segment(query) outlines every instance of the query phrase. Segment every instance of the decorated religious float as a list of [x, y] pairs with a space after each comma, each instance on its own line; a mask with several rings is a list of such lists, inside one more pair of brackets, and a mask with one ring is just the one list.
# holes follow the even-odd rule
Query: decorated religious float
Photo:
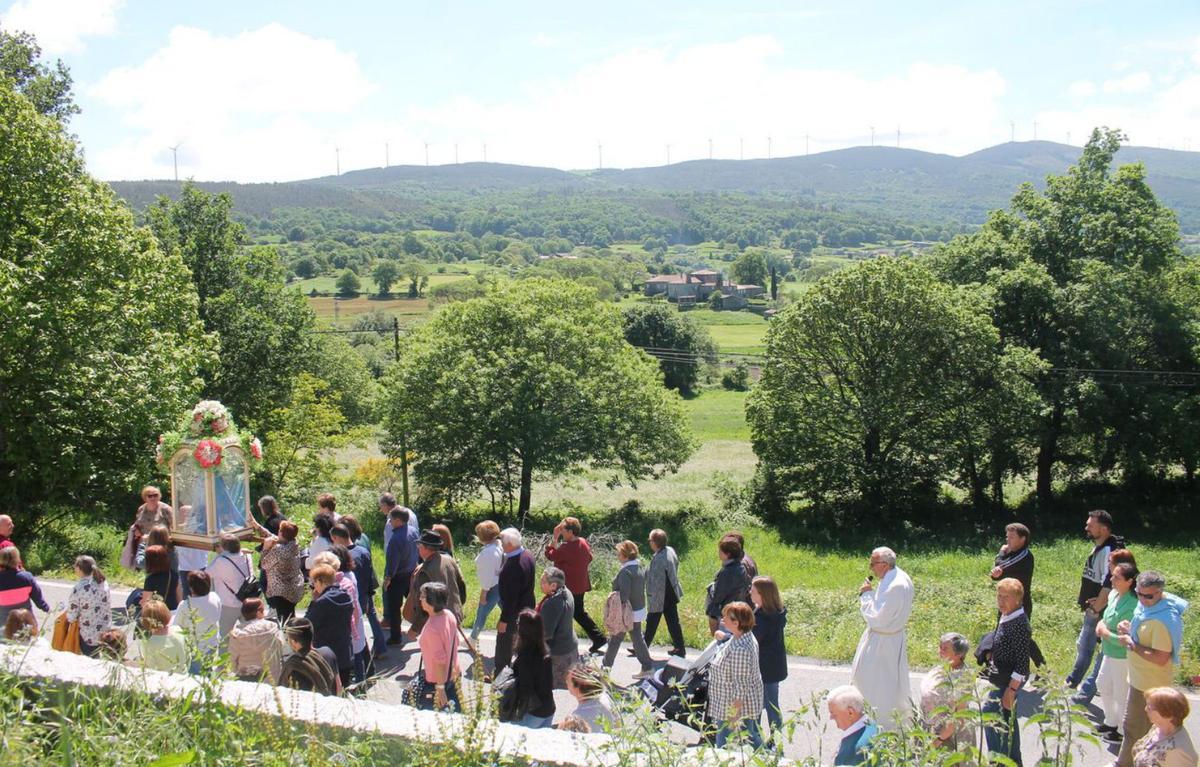
[[207, 400], [199, 403], [182, 419], [178, 430], [160, 435], [157, 453], [157, 462], [169, 471], [171, 504], [175, 512], [175, 526], [171, 537], [178, 546], [215, 550], [222, 534], [231, 534], [243, 539], [251, 538], [249, 474], [263, 455], [261, 442], [251, 434], [239, 432], [228, 410], [218, 401]]

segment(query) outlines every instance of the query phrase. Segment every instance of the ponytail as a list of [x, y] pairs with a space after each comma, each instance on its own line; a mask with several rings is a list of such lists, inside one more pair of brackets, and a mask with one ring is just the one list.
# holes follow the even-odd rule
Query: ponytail
[[107, 579], [93, 557], [85, 555], [77, 557], [74, 564], [84, 575], [85, 577], [90, 576], [96, 584], [103, 584]]

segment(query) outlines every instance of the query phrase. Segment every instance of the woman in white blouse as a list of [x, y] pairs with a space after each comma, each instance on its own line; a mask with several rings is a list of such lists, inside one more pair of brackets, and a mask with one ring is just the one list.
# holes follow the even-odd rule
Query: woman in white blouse
[[504, 555], [501, 549], [499, 540], [500, 528], [494, 521], [488, 520], [478, 524], [475, 529], [476, 536], [483, 546], [475, 558], [476, 570], [480, 585], [480, 592], [477, 611], [471, 633], [472, 640], [477, 640], [491, 611], [499, 604], [499, 591], [498, 586], [500, 570], [504, 563]]

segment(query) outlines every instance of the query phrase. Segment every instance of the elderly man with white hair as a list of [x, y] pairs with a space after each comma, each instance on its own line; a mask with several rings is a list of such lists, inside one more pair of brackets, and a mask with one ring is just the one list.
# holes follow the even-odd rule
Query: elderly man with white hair
[[851, 685], [843, 685], [830, 691], [827, 697], [827, 705], [830, 717], [843, 734], [833, 765], [859, 765], [867, 761], [870, 744], [878, 733], [878, 728], [865, 712], [865, 703], [863, 695], [857, 688]]
[[[896, 555], [890, 548], [880, 547], [871, 552], [869, 565], [872, 575], [865, 579], [860, 589], [860, 611], [867, 625], [858, 645], [853, 662], [851, 680], [874, 710], [880, 726], [885, 729], [895, 728], [899, 720], [905, 717], [910, 707], [910, 682], [906, 642], [906, 628], [911, 612], [914, 594], [912, 579], [896, 565]], [[872, 582], [878, 578], [878, 587]]]
[[504, 555], [504, 562], [499, 572], [498, 587], [501, 612], [497, 626], [496, 650], [494, 660], [494, 671], [496, 675], [511, 662], [518, 616], [523, 609], [535, 607], [534, 589], [536, 581], [534, 556], [523, 545], [520, 531], [512, 527], [502, 530], [499, 537]]

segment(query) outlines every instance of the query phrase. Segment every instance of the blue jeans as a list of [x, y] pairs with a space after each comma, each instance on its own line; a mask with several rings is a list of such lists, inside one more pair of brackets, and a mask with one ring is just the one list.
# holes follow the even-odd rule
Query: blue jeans
[[746, 718], [738, 722], [721, 721], [715, 722], [719, 727], [715, 739], [715, 747], [720, 748], [725, 746], [739, 727], [745, 730], [745, 740], [755, 749], [761, 748], [763, 744], [759, 724], [757, 719]]
[[517, 724], [521, 726], [534, 729], [547, 728], [552, 725], [553, 715], [546, 717], [540, 717], [530, 714], [526, 714]]
[[[1066, 680], [1069, 686], [1076, 687], [1082, 682], [1092, 662], [1095, 649], [1097, 645], [1096, 627], [1101, 617], [1089, 611], [1084, 611], [1082, 627], [1077, 640], [1077, 654], [1073, 668]], [[1093, 675], [1091, 685], [1093, 696], [1095, 691], [1095, 683]], [[1087, 692], [1081, 689], [1081, 693]]]
[[774, 682], [770, 683], [764, 682], [763, 686], [764, 692], [764, 706], [771, 732], [772, 739], [776, 738], [777, 734], [782, 728], [782, 715], [779, 703], [779, 694], [780, 682]]
[[372, 654], [381, 654], [386, 653], [386, 637], [382, 629], [376, 610], [373, 596], [367, 598], [367, 600], [364, 612], [371, 630], [373, 639], [371, 650]]
[[492, 587], [487, 592], [485, 604], [478, 606], [470, 636], [472, 640], [477, 640], [486, 623], [491, 611], [499, 605], [499, 594], [498, 585]]
[[1006, 756], [1014, 761], [1017, 767], [1023, 767], [1020, 740], [1020, 724], [1015, 711], [1003, 710], [1001, 700], [1003, 690], [993, 689], [988, 694], [987, 699], [982, 708], [983, 713], [999, 714], [1005, 719], [1004, 724], [990, 723], [985, 729], [985, 738], [989, 753]]

